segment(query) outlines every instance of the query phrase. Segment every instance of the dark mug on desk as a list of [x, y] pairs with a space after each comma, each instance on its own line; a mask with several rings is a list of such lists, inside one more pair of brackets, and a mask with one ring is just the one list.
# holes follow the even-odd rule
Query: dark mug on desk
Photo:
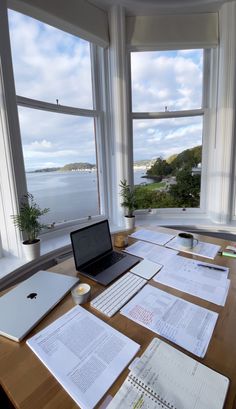
[[178, 244], [187, 249], [191, 249], [197, 245], [198, 244], [198, 240], [194, 238], [193, 234], [187, 233], [182, 232], [184, 233], [179, 233], [177, 237], [178, 237]]

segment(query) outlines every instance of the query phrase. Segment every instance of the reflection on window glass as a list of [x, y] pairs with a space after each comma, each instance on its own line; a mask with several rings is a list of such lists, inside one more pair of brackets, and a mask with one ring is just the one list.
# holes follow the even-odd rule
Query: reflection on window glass
[[202, 156], [202, 116], [190, 117], [153, 120], [148, 119], [142, 120], [133, 120], [133, 127], [134, 170], [134, 180], [136, 187], [139, 208], [161, 208], [170, 207], [172, 208], [199, 207], [200, 203], [201, 170]]
[[90, 54], [90, 46], [88, 42], [17, 12], [9, 10], [9, 21], [11, 45], [16, 89], [17, 95], [48, 102], [55, 103], [57, 99], [60, 105], [64, 105], [91, 109], [93, 108]]
[[89, 216], [99, 214], [98, 182], [97, 173], [94, 119], [53, 113], [26, 108], [19, 108], [19, 115], [24, 158], [28, 191], [33, 194], [38, 204], [43, 207], [49, 207], [50, 211], [44, 218], [44, 223], [57, 223]]
[[131, 68], [132, 90], [132, 112], [154, 112], [175, 111], [201, 108], [202, 104], [202, 81], [203, 59], [203, 50], [179, 50], [175, 51], [136, 52], [131, 52]]

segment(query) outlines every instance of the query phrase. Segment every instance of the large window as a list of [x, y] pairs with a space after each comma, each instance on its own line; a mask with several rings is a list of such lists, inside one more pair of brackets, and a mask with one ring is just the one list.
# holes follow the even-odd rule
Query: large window
[[44, 221], [53, 225], [100, 214], [100, 194], [98, 172], [101, 176], [97, 152], [101, 115], [97, 105], [98, 98], [95, 94], [94, 79], [92, 72], [92, 46], [86, 41], [17, 12], [9, 10], [9, 19], [11, 46], [21, 134], [27, 185], [27, 190], [32, 193], [41, 207], [50, 207], [50, 212], [44, 217]]
[[203, 50], [180, 50], [176, 51], [136, 52], [131, 52], [131, 74], [133, 133], [134, 182], [137, 187], [138, 204], [139, 208], [183, 208], [200, 206], [201, 190], [202, 157], [204, 112], [203, 89]]

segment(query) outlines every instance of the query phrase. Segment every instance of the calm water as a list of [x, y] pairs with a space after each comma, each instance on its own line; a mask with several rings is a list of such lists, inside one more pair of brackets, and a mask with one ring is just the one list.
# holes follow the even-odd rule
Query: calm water
[[[36, 201], [41, 208], [47, 207], [50, 208], [50, 212], [43, 217], [43, 223], [62, 222], [100, 213], [99, 212], [97, 177], [95, 172], [88, 173], [76, 172], [54, 172], [46, 173], [26, 173], [27, 179], [28, 191], [33, 194]], [[145, 171], [134, 171], [134, 183], [137, 184], [150, 182], [150, 180], [141, 178], [145, 173]]]

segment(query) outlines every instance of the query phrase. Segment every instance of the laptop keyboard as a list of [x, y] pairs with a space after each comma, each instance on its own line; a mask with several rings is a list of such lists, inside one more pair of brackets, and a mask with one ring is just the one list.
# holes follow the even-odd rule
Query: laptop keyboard
[[128, 272], [119, 279], [112, 285], [98, 296], [91, 301], [90, 304], [91, 306], [107, 316], [107, 317], [111, 317], [128, 301], [147, 283], [147, 280]]
[[121, 253], [116, 252], [112, 252], [112, 253], [101, 259], [96, 262], [92, 263], [92, 265], [87, 267], [86, 268], [86, 273], [91, 273], [96, 272], [96, 275], [107, 268], [115, 264], [119, 261], [125, 257], [125, 255]]

